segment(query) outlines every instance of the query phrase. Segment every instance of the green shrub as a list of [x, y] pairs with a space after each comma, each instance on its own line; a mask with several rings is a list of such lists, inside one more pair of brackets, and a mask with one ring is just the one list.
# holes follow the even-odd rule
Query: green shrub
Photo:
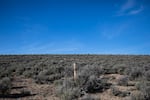
[[62, 99], [67, 100], [72, 100], [80, 97], [81, 93], [80, 95], [80, 89], [78, 88], [69, 88], [71, 89], [67, 89], [66, 92], [65, 90], [63, 96], [62, 94]]
[[0, 94], [5, 95], [9, 94], [11, 91], [12, 86], [11, 81], [9, 77], [5, 77], [1, 79], [0, 82]]
[[147, 81], [142, 81], [136, 84], [138, 85], [136, 85], [137, 89], [139, 89], [141, 92], [141, 94], [139, 95], [143, 95], [144, 99], [145, 100], [150, 100], [150, 83]]
[[138, 94], [133, 94], [131, 95], [129, 100], [146, 100], [143, 94], [141, 93], [136, 93]]
[[100, 100], [100, 98], [98, 98], [98, 97], [87, 94], [80, 99], [82, 100]]
[[23, 66], [19, 66], [19, 68], [18, 66], [15, 73], [17, 74], [15, 75], [22, 75], [24, 73], [25, 69]]
[[42, 71], [37, 75], [34, 77], [36, 83], [42, 84], [46, 84], [53, 83], [53, 81], [54, 81], [61, 78], [63, 76], [60, 74], [55, 73], [57, 74], [50, 74], [49, 76], [49, 71], [48, 70], [44, 70]]
[[118, 64], [114, 65], [112, 69], [113, 71], [113, 73], [124, 74], [124, 73], [126, 69], [126, 65], [124, 64]]
[[[56, 94], [62, 99], [67, 100], [71, 100], [79, 97], [83, 95], [87, 92], [88, 93], [101, 92], [110, 87], [110, 83], [109, 85], [106, 80], [98, 78], [98, 74], [100, 73], [95, 72], [98, 70], [92, 69], [95, 67], [91, 68], [87, 67], [89, 68], [84, 68], [78, 73], [78, 77], [76, 81], [74, 81], [72, 77], [65, 77], [65, 78], [62, 83], [62, 81], [56, 81], [55, 84], [58, 85], [56, 91], [57, 91]], [[99, 100], [97, 99], [90, 99], [93, 100]]]
[[143, 72], [144, 72], [142, 68], [132, 68], [129, 74], [129, 78], [132, 80], [134, 80], [142, 77], [143, 76]]
[[23, 75], [28, 78], [30, 78], [35, 74], [31, 71], [24, 71]]
[[47, 76], [47, 80], [45, 80], [49, 83], [52, 83], [56, 80], [60, 79], [62, 76], [61, 74], [55, 74]]
[[[83, 69], [78, 73], [78, 77], [76, 81], [74, 81], [72, 77], [65, 77], [64, 81], [63, 79], [63, 84], [60, 80], [60, 82], [56, 81], [55, 84], [58, 85], [56, 91], [57, 91], [56, 93], [61, 99], [70, 100], [77, 98], [84, 95], [86, 92], [89, 93], [101, 92], [104, 91], [104, 90], [109, 88], [111, 84], [107, 83], [107, 80], [102, 79], [98, 78], [99, 73], [97, 73], [97, 71], [94, 66], [93, 68], [87, 67], [88, 68], [83, 67]], [[90, 99], [93, 100], [99, 100], [97, 99]]]
[[147, 71], [146, 71], [144, 75], [145, 75], [146, 80], [150, 81], [150, 70], [149, 70]]
[[125, 91], [121, 91], [117, 88], [115, 87], [111, 87], [111, 91], [114, 96], [124, 97], [130, 95], [130, 92]]
[[148, 86], [144, 88], [143, 87], [142, 92], [144, 96], [145, 100], [150, 100], [150, 86]]
[[128, 86], [128, 77], [124, 76], [122, 78], [121, 76], [118, 80], [117, 84], [121, 86]]
[[58, 73], [60, 71], [58, 70], [62, 71], [60, 70], [61, 68], [57, 66], [51, 66], [45, 71], [45, 75], [51, 75], [55, 73]]
[[110, 87], [110, 83], [109, 85], [105, 80], [100, 79], [93, 75], [91, 76], [90, 76], [88, 80], [85, 84], [84, 86], [83, 84], [83, 89], [84, 87], [85, 91], [89, 93], [100, 92], [104, 91], [104, 90], [109, 88]]
[[112, 74], [117, 73], [116, 70], [115, 70], [109, 66], [101, 66], [101, 72], [104, 74]]
[[71, 79], [65, 79], [63, 82], [63, 84], [57, 86], [56, 91], [56, 95], [62, 100], [72, 100], [77, 98], [81, 96], [81, 92], [80, 88], [75, 86], [74, 81]]
[[72, 77], [73, 75], [73, 70], [72, 66], [64, 66], [66, 67], [62, 67], [65, 69], [61, 70], [61, 74], [64, 74], [62, 75], [67, 76]]
[[59, 79], [59, 80], [54, 81], [54, 85], [57, 86], [64, 84], [63, 83], [63, 79]]
[[77, 72], [78, 76], [77, 83], [79, 86], [82, 86], [86, 84], [90, 77], [90, 76], [94, 75], [92, 76], [98, 77], [103, 73], [100, 67], [96, 66], [86, 66], [82, 68]]
[[115, 96], [117, 96], [121, 94], [121, 92], [118, 88], [114, 87], [111, 87], [112, 94]]
[[46, 72], [47, 71], [42, 71], [35, 77], [33, 78], [35, 78], [35, 82], [40, 84], [44, 84], [48, 78], [45, 74]]

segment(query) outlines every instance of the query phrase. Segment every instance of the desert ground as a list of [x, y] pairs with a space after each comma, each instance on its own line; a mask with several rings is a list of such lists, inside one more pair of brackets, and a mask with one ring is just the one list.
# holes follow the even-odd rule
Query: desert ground
[[[14, 99], [21, 100], [150, 100], [150, 55], [92, 55], [88, 54], [82, 55], [75, 55], [0, 55], [0, 100], [16, 100]], [[74, 70], [74, 66], [77, 68]], [[74, 76], [76, 73], [76, 77]]]

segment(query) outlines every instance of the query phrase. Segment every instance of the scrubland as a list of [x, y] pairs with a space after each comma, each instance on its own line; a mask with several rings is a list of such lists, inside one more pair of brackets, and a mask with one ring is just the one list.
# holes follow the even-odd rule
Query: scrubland
[[[0, 55], [0, 100], [20, 99], [27, 100], [150, 100], [150, 55]], [[76, 71], [77, 77], [78, 78], [74, 79], [74, 74], [73, 63], [77, 64], [76, 65]]]

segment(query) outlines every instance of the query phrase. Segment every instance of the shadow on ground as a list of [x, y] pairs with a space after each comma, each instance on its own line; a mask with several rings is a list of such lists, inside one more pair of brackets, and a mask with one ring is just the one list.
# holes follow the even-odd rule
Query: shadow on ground
[[14, 94], [10, 94], [4, 95], [0, 95], [0, 98], [19, 98], [24, 97], [37, 95], [35, 94], [26, 94], [16, 93]]

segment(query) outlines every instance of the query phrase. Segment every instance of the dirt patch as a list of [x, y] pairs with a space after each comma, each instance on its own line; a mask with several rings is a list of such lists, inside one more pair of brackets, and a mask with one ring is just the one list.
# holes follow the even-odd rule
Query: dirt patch
[[[23, 77], [14, 77], [12, 82], [13, 86], [12, 90], [10, 94], [10, 95], [0, 99], [1, 100], [9, 100], [14, 98], [15, 99], [20, 98], [18, 99], [25, 100], [60, 100], [56, 97], [55, 97], [54, 93], [55, 89], [53, 85], [41, 84], [43, 85], [37, 84], [35, 83], [33, 79], [29, 78], [28, 79]], [[22, 94], [23, 92], [27, 94], [28, 93], [30, 93], [30, 95], [28, 95], [22, 96]], [[17, 96], [18, 94], [18, 98]]]

